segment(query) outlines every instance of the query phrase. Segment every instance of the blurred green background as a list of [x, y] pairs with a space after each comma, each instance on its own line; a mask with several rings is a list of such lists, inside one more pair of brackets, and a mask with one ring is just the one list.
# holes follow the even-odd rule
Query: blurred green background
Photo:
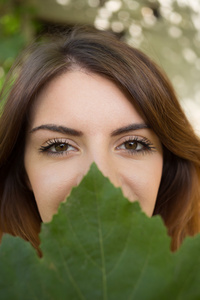
[[132, 45], [139, 48], [145, 52], [163, 68], [171, 80], [176, 90], [178, 96], [184, 108], [196, 131], [200, 134], [200, 25], [200, 0], [87, 0], [0, 0], [0, 87], [2, 86], [5, 76], [15, 59], [22, 49], [31, 42], [34, 38], [43, 33], [50, 32], [61, 29], [66, 26], [70, 27], [76, 24], [89, 24], [101, 29], [108, 29], [113, 31], [122, 38]]

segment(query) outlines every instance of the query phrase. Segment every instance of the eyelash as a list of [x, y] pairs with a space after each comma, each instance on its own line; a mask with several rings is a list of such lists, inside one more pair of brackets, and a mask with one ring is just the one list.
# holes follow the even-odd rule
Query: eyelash
[[152, 152], [156, 151], [156, 149], [150, 141], [146, 138], [132, 137], [130, 137], [124, 141], [120, 145], [115, 148], [118, 150], [122, 150], [119, 148], [125, 145], [125, 143], [132, 143], [130, 142], [136, 143], [136, 145], [137, 147], [139, 143], [140, 144], [144, 147], [143, 148], [138, 150], [134, 149], [123, 149], [124, 151], [128, 151], [128, 153], [132, 155], [139, 154], [144, 154], [148, 152]]
[[58, 146], [62, 144], [69, 147], [74, 147], [72, 148], [76, 149], [76, 147], [70, 144], [70, 143], [63, 139], [52, 139], [54, 140], [50, 140], [45, 143], [48, 145], [42, 146], [39, 148], [39, 152], [45, 153], [45, 152], [50, 155], [68, 155], [70, 151], [75, 151], [73, 150], [64, 150], [59, 152], [50, 150], [53, 146], [56, 147], [56, 144]]
[[[123, 150], [126, 152], [127, 152], [132, 155], [140, 154], [144, 154], [148, 152], [154, 152], [156, 149], [150, 141], [146, 138], [133, 137], [129, 137], [129, 138], [123, 141], [120, 145], [115, 148], [117, 150]], [[45, 153], [45, 152], [49, 155], [58, 155], [56, 156], [63, 155], [68, 155], [70, 151], [76, 151], [74, 150], [68, 150], [68, 149], [58, 152], [60, 151], [54, 151], [50, 150], [50, 148], [58, 146], [62, 144], [68, 147], [74, 147], [72, 148], [77, 149], [76, 147], [70, 144], [70, 143], [63, 139], [54, 139], [46, 142], [47, 145], [43, 146], [42, 145], [39, 149], [39, 152]], [[136, 143], [136, 147], [138, 147], [139, 144], [143, 146], [143, 148], [138, 150], [134, 149], [126, 149], [125, 146], [126, 143]], [[120, 147], [125, 147], [123, 148]]]

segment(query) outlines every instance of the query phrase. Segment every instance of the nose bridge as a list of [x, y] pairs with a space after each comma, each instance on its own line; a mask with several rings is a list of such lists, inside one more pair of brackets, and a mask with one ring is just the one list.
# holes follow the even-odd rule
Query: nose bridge
[[119, 180], [116, 165], [115, 167], [114, 159], [113, 155], [110, 150], [105, 147], [97, 146], [96, 149], [92, 149], [90, 154], [91, 158], [91, 163], [94, 162], [97, 166], [104, 176], [109, 178], [111, 182], [115, 185], [119, 185]]

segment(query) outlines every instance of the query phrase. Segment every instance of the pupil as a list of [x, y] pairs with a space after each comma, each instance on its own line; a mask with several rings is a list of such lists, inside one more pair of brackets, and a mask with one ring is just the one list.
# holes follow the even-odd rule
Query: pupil
[[68, 145], [63, 143], [59, 144], [58, 143], [55, 147], [55, 150], [59, 152], [60, 151], [66, 151], [68, 147]]
[[125, 143], [125, 145], [126, 149], [130, 149], [135, 150], [137, 147], [137, 142], [131, 141], [129, 141]]

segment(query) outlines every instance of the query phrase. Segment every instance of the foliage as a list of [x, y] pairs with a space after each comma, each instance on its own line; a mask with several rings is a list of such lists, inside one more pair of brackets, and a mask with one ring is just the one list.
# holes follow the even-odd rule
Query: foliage
[[89, 24], [101, 29], [108, 29], [113, 31], [132, 45], [141, 49], [161, 65], [163, 70], [167, 73], [175, 88], [178, 96], [189, 119], [197, 132], [200, 132], [200, 128], [199, 113], [200, 113], [199, 102], [200, 93], [199, 88], [200, 52], [200, 1], [196, 0], [191, 1], [187, 0], [103, 0], [33, 0], [0, 0], [0, 90], [4, 81], [5, 75], [10, 68], [15, 58], [24, 46], [47, 29], [62, 25], [70, 26], [76, 24]]
[[33, 19], [35, 11], [31, 6], [21, 2], [12, 0], [7, 1], [5, 0], [0, 0], [0, 89], [4, 81], [6, 73], [8, 72], [13, 63], [15, 59], [24, 47], [33, 39], [35, 28], [37, 27], [37, 23]]
[[15, 237], [4, 236], [0, 251], [0, 300], [21, 299], [71, 299], [112, 300], [137, 299], [165, 299], [186, 299], [191, 300], [200, 298], [199, 278], [200, 274], [200, 236], [187, 239], [177, 253], [171, 253], [169, 249], [170, 240], [166, 233], [166, 230], [160, 217], [148, 218], [140, 209], [138, 203], [131, 203], [123, 197], [121, 190], [116, 188], [98, 170], [94, 164], [79, 186], [73, 189], [66, 202], [61, 205], [58, 214], [54, 216], [52, 222], [43, 225], [41, 235], [41, 247], [43, 254], [43, 258], [38, 258], [34, 250], [29, 243]]

